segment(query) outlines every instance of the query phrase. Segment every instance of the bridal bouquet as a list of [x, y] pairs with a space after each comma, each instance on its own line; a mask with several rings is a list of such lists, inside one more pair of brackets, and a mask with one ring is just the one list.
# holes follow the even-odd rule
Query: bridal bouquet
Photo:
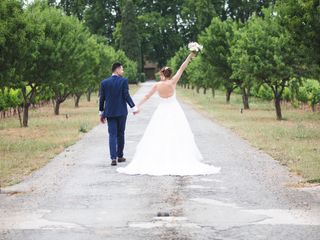
[[198, 53], [199, 52], [203, 49], [203, 46], [199, 44], [196, 42], [190, 42], [188, 45], [189, 50], [192, 52]]

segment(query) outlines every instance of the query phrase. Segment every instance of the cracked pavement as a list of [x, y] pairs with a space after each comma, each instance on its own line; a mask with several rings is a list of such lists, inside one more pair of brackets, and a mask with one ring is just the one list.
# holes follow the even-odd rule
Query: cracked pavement
[[[0, 240], [81, 239], [99, 240], [104, 239], [186, 239], [221, 239], [248, 240], [253, 239], [320, 240], [320, 187], [294, 188], [288, 186], [299, 181], [298, 177], [294, 176], [283, 166], [262, 151], [258, 150], [229, 130], [213, 122], [194, 110], [190, 106], [182, 104], [195, 136], [197, 143], [206, 163], [222, 167], [219, 174], [200, 176], [134, 176], [116, 173], [116, 168], [110, 166], [107, 145], [107, 130], [105, 125], [98, 125], [78, 142], [51, 160], [46, 166], [32, 174], [19, 184], [2, 189], [0, 196]], [[136, 147], [158, 102], [158, 97], [154, 95], [137, 116], [129, 115], [127, 124], [125, 153], [129, 162], [133, 155]], [[136, 101], [140, 100], [153, 83], [144, 83], [134, 97]], [[157, 217], [158, 213], [168, 213], [169, 217]], [[128, 163], [122, 163], [117, 166], [122, 166]]]

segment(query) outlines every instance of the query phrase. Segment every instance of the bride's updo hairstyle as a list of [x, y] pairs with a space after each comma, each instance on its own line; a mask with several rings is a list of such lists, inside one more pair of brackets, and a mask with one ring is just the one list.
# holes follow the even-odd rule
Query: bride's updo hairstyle
[[160, 70], [160, 74], [161, 72], [165, 78], [170, 78], [172, 74], [172, 69], [169, 67], [164, 67]]

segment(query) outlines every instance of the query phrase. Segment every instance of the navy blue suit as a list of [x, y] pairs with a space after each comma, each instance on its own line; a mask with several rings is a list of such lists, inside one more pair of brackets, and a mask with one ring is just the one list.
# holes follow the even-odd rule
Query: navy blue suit
[[118, 157], [123, 157], [124, 142], [124, 135], [128, 111], [127, 108], [127, 103], [131, 108], [136, 107], [129, 93], [128, 79], [118, 76], [114, 75], [106, 79], [101, 82], [100, 88], [99, 111], [103, 113], [100, 115], [107, 118], [109, 138], [109, 147], [111, 159], [115, 159]]

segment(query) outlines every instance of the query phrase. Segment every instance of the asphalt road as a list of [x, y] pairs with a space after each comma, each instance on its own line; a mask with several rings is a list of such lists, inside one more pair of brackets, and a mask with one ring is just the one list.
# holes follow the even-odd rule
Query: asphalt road
[[[320, 187], [306, 188], [288, 187], [299, 180], [270, 156], [250, 146], [250, 144], [233, 133], [208, 119], [188, 106], [183, 105], [198, 144], [206, 162], [222, 168], [219, 174], [203, 176], [160, 176], [133, 176], [116, 173], [116, 167], [111, 167], [108, 157], [106, 125], [99, 125], [85, 135], [79, 142], [65, 150], [44, 167], [19, 184], [3, 189], [0, 195], [0, 239], [33, 240], [74, 240], [121, 239], [125, 240], [146, 239], [199, 239], [258, 240], [262, 239], [289, 240], [320, 240]], [[137, 116], [129, 115], [126, 134], [126, 157], [130, 160], [148, 122], [158, 102], [158, 97], [154, 96], [145, 106], [142, 112]], [[150, 87], [150, 83], [145, 83], [134, 97], [137, 102]], [[165, 217], [158, 217], [158, 212], [170, 215]]]

